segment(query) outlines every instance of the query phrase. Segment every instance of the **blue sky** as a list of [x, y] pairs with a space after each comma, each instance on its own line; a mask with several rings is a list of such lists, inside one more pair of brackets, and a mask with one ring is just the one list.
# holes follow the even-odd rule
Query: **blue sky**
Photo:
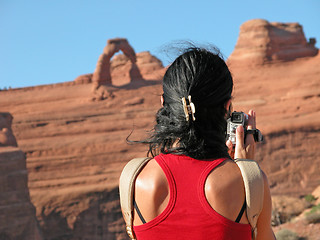
[[[171, 60], [164, 52], [167, 45], [180, 40], [188, 40], [204, 44], [209, 43], [218, 46], [227, 58], [233, 50], [238, 37], [240, 25], [250, 19], [261, 18], [273, 22], [298, 22], [303, 25], [304, 31], [307, 38], [314, 37], [320, 42], [320, 0], [259, 0], [200, 1], [178, 0], [147, 1], [143, 0], [46, 0], [0, 0], [0, 88], [8, 87], [12, 88], [71, 81], [79, 75], [93, 72], [98, 58], [104, 48], [107, 39], [117, 37], [125, 37], [137, 52], [148, 51], [162, 60], [166, 66]], [[319, 48], [319, 42], [315, 45]]]

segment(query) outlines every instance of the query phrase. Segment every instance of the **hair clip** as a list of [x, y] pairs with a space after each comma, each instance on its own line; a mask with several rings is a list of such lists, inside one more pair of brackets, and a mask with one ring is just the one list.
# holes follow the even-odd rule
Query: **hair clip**
[[[195, 110], [195, 106], [192, 102], [191, 99], [191, 95], [189, 95], [187, 99], [184, 97], [181, 99], [183, 104], [184, 111], [186, 119], [186, 121], [189, 121], [189, 117], [191, 113], [192, 116], [192, 120], [195, 121], [195, 115], [194, 117]], [[188, 104], [187, 102], [188, 99]]]

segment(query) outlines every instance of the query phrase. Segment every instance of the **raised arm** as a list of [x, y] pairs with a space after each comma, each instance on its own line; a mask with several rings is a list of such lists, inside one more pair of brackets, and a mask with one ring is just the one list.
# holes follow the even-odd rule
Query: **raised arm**
[[[256, 240], [274, 240], [275, 238], [273, 231], [271, 227], [271, 220], [272, 206], [270, 190], [269, 185], [267, 177], [262, 171], [264, 180], [264, 199], [262, 212], [260, 213], [257, 224], [257, 236]], [[236, 137], [236, 145], [234, 149], [230, 141], [226, 142], [229, 149], [229, 153], [232, 158], [254, 159], [255, 149], [255, 142], [253, 137], [250, 133], [246, 138], [244, 142], [244, 128], [241, 126], [237, 128]], [[250, 110], [248, 116], [249, 116], [248, 123], [248, 129], [256, 129], [256, 116], [254, 111]]]
[[269, 185], [267, 178], [267, 177], [263, 171], [264, 185], [264, 199], [262, 212], [260, 213], [257, 224], [257, 236], [256, 240], [272, 240], [276, 239], [274, 235], [273, 231], [271, 227], [271, 221], [272, 205], [270, 192]]

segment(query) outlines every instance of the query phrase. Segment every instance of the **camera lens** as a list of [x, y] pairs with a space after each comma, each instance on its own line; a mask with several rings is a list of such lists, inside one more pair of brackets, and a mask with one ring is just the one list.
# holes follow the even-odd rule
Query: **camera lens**
[[237, 123], [241, 123], [242, 121], [242, 113], [240, 112], [236, 112], [232, 113], [232, 122]]

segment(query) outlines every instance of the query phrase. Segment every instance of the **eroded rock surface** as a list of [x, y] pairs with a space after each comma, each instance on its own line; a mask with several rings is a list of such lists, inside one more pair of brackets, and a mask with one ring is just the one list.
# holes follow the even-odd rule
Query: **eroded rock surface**
[[13, 240], [17, 239], [26, 240], [32, 239], [37, 240], [41, 240], [42, 238], [38, 226], [38, 222], [36, 216], [35, 208], [30, 200], [28, 185], [28, 174], [26, 166], [26, 158], [24, 153], [18, 148], [16, 139], [11, 129], [13, 117], [9, 112], [1, 112], [0, 115], [0, 211], [0, 239]]
[[117, 52], [121, 50], [131, 62], [133, 64], [137, 63], [136, 62], [136, 57], [135, 52], [128, 42], [127, 39], [121, 38], [118, 38], [114, 39], [108, 39], [107, 44], [103, 50], [103, 52], [100, 56], [97, 63], [96, 68], [94, 72], [92, 77], [92, 81], [95, 85], [100, 86], [98, 85], [110, 84], [112, 83], [111, 78], [110, 65], [110, 61], [113, 55]]
[[316, 199], [315, 205], [316, 204], [320, 204], [320, 184], [312, 193], [312, 194]]
[[84, 74], [79, 76], [75, 79], [74, 80], [75, 84], [87, 84], [92, 82], [92, 78], [93, 74]]
[[11, 127], [13, 118], [11, 114], [7, 112], [0, 112], [0, 147], [5, 146], [17, 146], [17, 143], [14, 135], [13, 135]]
[[[161, 61], [150, 53], [149, 51], [145, 51], [136, 54], [136, 66], [137, 67], [133, 66], [131, 61], [126, 55], [122, 54], [115, 55], [110, 61], [110, 70], [112, 81], [112, 85], [119, 86], [126, 84], [129, 84], [132, 80], [137, 81], [145, 79], [161, 79], [164, 71], [164, 67]], [[83, 74], [74, 79], [75, 84], [87, 84], [92, 83], [92, 78], [93, 74]], [[139, 71], [138, 75], [134, 73], [136, 67]], [[155, 73], [159, 72], [159, 70], [163, 70], [156, 77]]]
[[274, 226], [279, 225], [281, 224], [289, 221], [300, 214], [307, 208], [311, 205], [310, 204], [302, 198], [297, 197], [283, 196], [276, 196], [272, 197], [272, 209], [273, 207], [272, 221]]
[[0, 235], [1, 239], [12, 240], [18, 239], [25, 240], [42, 240], [42, 238], [38, 226], [35, 209], [30, 200], [28, 185], [28, 173], [26, 167], [26, 161], [25, 154], [19, 149], [15, 147], [0, 147], [0, 226]]
[[129, 71], [130, 76], [132, 81], [136, 79], [140, 79], [142, 78], [139, 70], [136, 64], [136, 55], [134, 50], [129, 43], [126, 38], [117, 38], [113, 39], [108, 39], [107, 44], [103, 50], [103, 52], [100, 56], [97, 63], [96, 68], [94, 72], [92, 77], [93, 87], [93, 98], [97, 100], [108, 98], [112, 96], [112, 90], [108, 86], [112, 84], [111, 75], [110, 65], [110, 61], [113, 55], [117, 52], [121, 50], [124, 54], [131, 62], [131, 67]]
[[261, 19], [249, 20], [240, 26], [240, 32], [236, 46], [228, 61], [232, 62], [236, 62], [236, 64], [262, 64], [273, 61], [289, 61], [297, 58], [314, 56], [318, 54], [318, 50], [315, 46], [315, 39], [306, 40], [302, 26], [297, 23], [286, 23], [270, 22]]
[[[135, 75], [131, 73], [132, 69], [131, 63], [129, 59], [125, 55], [121, 54], [114, 56], [111, 62], [111, 71], [112, 77], [115, 81], [114, 82], [115, 85], [119, 85], [125, 83], [131, 82], [131, 79], [138, 80], [147, 79], [150, 75], [153, 76], [159, 70], [165, 69], [164, 68], [161, 61], [147, 51], [136, 53], [136, 64], [140, 74], [135, 76]], [[162, 74], [156, 78], [161, 78]]]

